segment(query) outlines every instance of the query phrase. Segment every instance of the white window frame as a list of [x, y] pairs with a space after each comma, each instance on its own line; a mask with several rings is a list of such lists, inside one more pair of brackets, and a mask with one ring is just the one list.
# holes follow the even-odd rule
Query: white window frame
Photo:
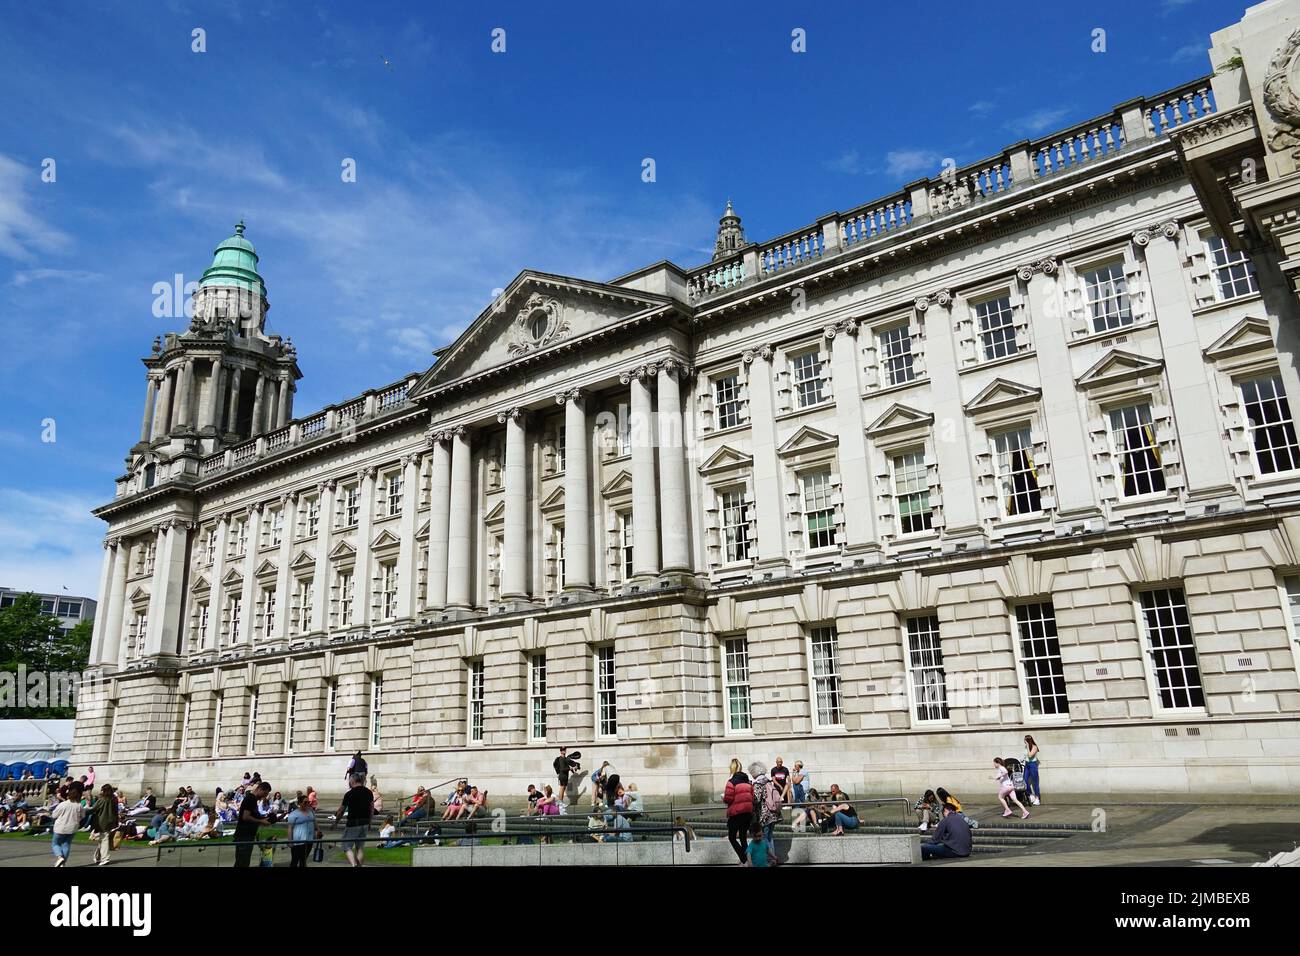
[[[616, 739], [618, 734], [617, 656], [614, 644], [602, 644], [593, 648], [593, 679], [595, 728], [595, 736], [600, 739]], [[608, 657], [609, 667], [603, 666]], [[608, 675], [608, 686], [604, 681]], [[605, 717], [608, 708], [609, 718]]]
[[[1179, 582], [1162, 585], [1145, 585], [1133, 592], [1133, 604], [1141, 642], [1143, 663], [1148, 685], [1150, 702], [1154, 713], [1160, 715], [1181, 715], [1202, 716], [1207, 714], [1206, 704], [1205, 679], [1200, 654], [1195, 642], [1195, 631], [1191, 624], [1191, 611], [1184, 588]], [[1181, 592], [1186, 615], [1190, 641], [1199, 681], [1202, 704], [1183, 707], [1166, 707], [1161, 700], [1161, 686], [1155, 662], [1155, 650], [1141, 598], [1143, 593], [1174, 590]]]
[[625, 583], [631, 581], [634, 576], [635, 562], [634, 539], [635, 535], [632, 510], [617, 511], [618, 545], [620, 580]]
[[[733, 369], [716, 374], [710, 380], [710, 394], [712, 401], [714, 414], [713, 429], [720, 430], [740, 427], [748, 423], [746, 404], [743, 399], [743, 385], [739, 371]], [[724, 408], [729, 413], [727, 417], [735, 419], [724, 423]]]
[[[1049, 595], [1033, 599], [1017, 600], [1007, 606], [1017, 673], [1023, 720], [1028, 723], [1043, 724], [1057, 724], [1070, 722], [1070, 702], [1068, 682], [1065, 677], [1063, 656], [1060, 643], [1060, 629], [1056, 619], [1053, 599]], [[1020, 609], [1049, 608], [1052, 615], [1052, 635], [1046, 635], [1046, 618], [1041, 616], [1027, 621], [1031, 625], [1042, 621], [1044, 636], [1033, 640], [1054, 640], [1056, 644], [1056, 660], [1061, 672], [1061, 680], [1064, 686], [1065, 711], [1061, 713], [1034, 713], [1032, 709], [1034, 695], [1029, 686], [1028, 664], [1031, 660], [1037, 662], [1051, 659], [1051, 655], [1027, 657], [1024, 648], [1024, 634], [1021, 628]]]
[[[951, 719], [951, 706], [948, 695], [949, 683], [946, 666], [943, 656], [942, 631], [936, 611], [907, 613], [902, 620], [903, 651], [907, 682], [910, 721], [913, 726], [947, 726]], [[939, 701], [921, 700], [919, 682], [928, 688], [934, 686], [925, 681], [925, 674], [937, 672], [942, 676], [942, 696]], [[933, 638], [933, 645], [917, 643], [916, 652], [923, 658], [920, 664], [914, 663], [913, 656], [913, 637]], [[914, 634], [911, 622], [933, 621], [934, 627]], [[922, 706], [928, 709], [938, 707], [940, 716], [934, 717], [920, 715]], [[926, 660], [926, 655], [938, 655], [938, 660]]]
[[214, 696], [214, 715], [212, 749], [212, 758], [220, 757], [220, 747], [221, 729], [224, 712], [224, 693], [219, 691]]
[[[1241, 413], [1246, 440], [1249, 445], [1252, 473], [1255, 478], [1268, 480], [1291, 474], [1300, 469], [1300, 437], [1297, 433], [1294, 414], [1280, 372], [1274, 370], [1260, 375], [1241, 376], [1233, 380], [1233, 384], [1241, 403]], [[1290, 468], [1281, 468], [1266, 472], [1260, 467], [1260, 451], [1256, 443], [1256, 433], [1268, 428], [1281, 427], [1285, 432], [1289, 425], [1290, 437], [1297, 442], [1292, 446], [1283, 445], [1278, 448], [1295, 448], [1287, 455], [1296, 463]], [[1277, 405], [1280, 414], [1282, 403], [1285, 403], [1287, 415], [1274, 422], [1261, 426], [1252, 425], [1248, 409], [1249, 402], [1246, 396], [1246, 385], [1253, 385], [1258, 396], [1258, 384], [1267, 380], [1275, 391], [1270, 398], [1257, 402], [1261, 408], [1266, 408], [1271, 403]], [[1277, 453], [1273, 451], [1273, 458], [1277, 458]]]
[[263, 639], [271, 639], [278, 636], [276, 632], [276, 620], [277, 588], [273, 586], [264, 586], [262, 590]]
[[338, 679], [334, 678], [326, 681], [327, 695], [325, 722], [325, 736], [324, 745], [327, 752], [335, 751], [337, 738], [337, 711]]
[[379, 562], [380, 578], [380, 590], [379, 599], [381, 620], [388, 621], [395, 619], [397, 615], [398, 569], [396, 560]]
[[529, 660], [529, 741], [545, 741], [547, 733], [547, 662], [545, 651], [530, 653]]
[[[1300, 570], [1293, 570], [1280, 573], [1278, 580], [1278, 588], [1288, 632], [1293, 659], [1297, 675], [1300, 675], [1300, 618]], [[1292, 580], [1296, 581], [1296, 595], [1293, 600], [1290, 588], [1287, 582]]]
[[[717, 499], [718, 519], [723, 565], [731, 565], [751, 562], [753, 555], [753, 543], [748, 515], [747, 491], [744, 485], [737, 485], [717, 489]], [[730, 522], [732, 517], [739, 518], [735, 523]], [[734, 504], [729, 504], [729, 499], [735, 499]], [[834, 520], [832, 507], [832, 525]]]
[[297, 684], [287, 684], [286, 691], [285, 726], [284, 749], [286, 754], [294, 753], [294, 740], [296, 728], [296, 712]]
[[[833, 622], [809, 626], [805, 630], [805, 650], [808, 662], [806, 676], [809, 695], [811, 724], [814, 732], [844, 730], [844, 690], [841, 664], [839, 658], [839, 638], [837, 626]], [[831, 669], [820, 674], [817, 673], [818, 658], [816, 648], [819, 643], [819, 636], [829, 636], [832, 653], [830, 657]], [[819, 703], [819, 682], [826, 682], [826, 695], [835, 701], [834, 708], [830, 715], [839, 719], [827, 722], [822, 720], [822, 710]]]
[[482, 658], [467, 660], [467, 742], [472, 745], [482, 744], [485, 736], [486, 679], [484, 662]]
[[[1211, 229], [1203, 229], [1200, 236], [1205, 252], [1206, 265], [1215, 302], [1229, 302], [1259, 294], [1259, 285], [1253, 262], [1248, 253], [1234, 251]], [[1221, 274], [1225, 271], [1229, 272], [1228, 285], [1233, 290], [1232, 294], [1224, 295]], [[1240, 266], [1244, 266], [1243, 275], [1237, 275], [1234, 270]], [[1244, 284], [1246, 291], [1239, 292], [1235, 291], [1239, 284]], [[1224, 262], [1218, 261], [1221, 254]]]
[[383, 675], [373, 674], [370, 681], [370, 697], [369, 730], [368, 736], [371, 749], [380, 749], [382, 745], [383, 686]]
[[[926, 449], [924, 445], [894, 447], [888, 452], [889, 460], [890, 491], [895, 519], [896, 535], [899, 539], [915, 537], [934, 533], [933, 517], [934, 507], [930, 499], [929, 467], [927, 463]], [[925, 507], [914, 513], [923, 515], [924, 527], [912, 530], [905, 530], [901, 503], [904, 497], [909, 498], [923, 494]], [[906, 460], [916, 458], [915, 466], [919, 468], [921, 477], [924, 481], [924, 487], [918, 490], [900, 494], [900, 461], [903, 468], [913, 467]]]
[[[1154, 418], [1154, 403], [1149, 396], [1134, 396], [1119, 402], [1103, 406], [1102, 413], [1105, 417], [1109, 446], [1114, 469], [1113, 479], [1115, 483], [1116, 500], [1124, 502], [1167, 497], [1171, 493], [1169, 487], [1169, 475], [1165, 470], [1164, 453], [1156, 433], [1156, 424]], [[1163, 488], [1129, 495], [1125, 494], [1124, 466], [1128, 453], [1127, 442], [1122, 447], [1116, 436], [1115, 414], [1136, 410], [1138, 420], [1137, 425], [1123, 425], [1125, 430], [1140, 426], [1150, 429], [1151, 443], [1146, 447], [1154, 453]]]
[[[753, 696], [750, 675], [749, 652], [747, 635], [724, 635], [720, 641], [724, 735], [730, 736], [751, 736], [753, 732]], [[732, 689], [738, 689], [743, 700], [744, 716], [744, 727], [733, 727], [735, 714], [732, 705]], [[741, 659], [742, 667], [733, 670], [732, 659]], [[732, 644], [741, 645], [738, 654], [732, 654]]]
[[[826, 363], [818, 345], [793, 350], [788, 353], [788, 359], [793, 410], [800, 411], [824, 405], [829, 399], [826, 387], [827, 382]], [[811, 370], [811, 374], [801, 374], [806, 370]]]
[[[1126, 270], [1127, 258], [1120, 253], [1076, 266], [1080, 289], [1081, 301], [1087, 321], [1089, 335], [1118, 334], [1136, 324], [1136, 313]], [[1089, 277], [1097, 274], [1108, 269], [1110, 273], [1108, 280], [1112, 291], [1097, 297], [1096, 303], [1114, 302], [1116, 321], [1112, 324], [1109, 309], [1099, 318], [1104, 325], [1098, 329], [1099, 319], [1095, 312]], [[1116, 289], [1116, 271], [1121, 285]]]
[[388, 473], [385, 478], [385, 504], [384, 517], [400, 516], [402, 509], [405, 489], [403, 475], [400, 469]]
[[[878, 380], [882, 389], [910, 384], [919, 378], [916, 368], [917, 355], [911, 320], [904, 318], [874, 327], [872, 331], [876, 351]], [[900, 375], [896, 380], [891, 363], [895, 359], [899, 360]], [[893, 351], [894, 343], [905, 344], [907, 348]]]
[[[993, 459], [994, 474], [999, 502], [999, 515], [1000, 519], [1017, 518], [1042, 514], [1042, 488], [1037, 473], [1037, 464], [1033, 459], [1034, 445], [1032, 428], [1026, 423], [992, 430], [989, 435], [989, 443]], [[1008, 506], [1022, 495], [1038, 499], [1038, 506], [1012, 513]], [[1014, 488], [1016, 474], [1029, 474], [1033, 481], [1033, 488], [1025, 491], [1011, 490], [1008, 496], [1008, 487]], [[1024, 453], [1028, 466], [1028, 471], [1017, 471], [1011, 463], [1012, 455], [1018, 451]], [[1010, 440], [1014, 435], [1015, 443], [1014, 448]]]
[[[833, 469], [827, 465], [805, 470], [798, 473], [800, 500], [802, 537], [805, 553], [822, 553], [838, 548], [836, 512], [834, 497]], [[829, 515], [830, 543], [813, 545], [813, 529], [809, 526], [812, 515]], [[809, 490], [814, 491], [821, 506], [814, 509], [810, 508]], [[829, 529], [820, 527], [815, 530], [819, 535]], [[812, 487], [815, 478], [817, 487]]]
[[258, 688], [250, 688], [249, 695], [248, 724], [246, 746], [246, 755], [250, 756], [255, 755], [256, 732], [258, 716], [259, 692]]
[[[1019, 352], [1019, 344], [1015, 308], [1010, 291], [1004, 289], [996, 293], [983, 296], [971, 302], [969, 306], [973, 333], [975, 339], [978, 358], [982, 364], [1016, 356]], [[984, 321], [991, 318], [1006, 320], [986, 329]], [[991, 343], [995, 352], [1000, 347], [1009, 349], [1001, 354], [989, 355]], [[997, 341], [992, 341], [992, 336], [997, 336]]]

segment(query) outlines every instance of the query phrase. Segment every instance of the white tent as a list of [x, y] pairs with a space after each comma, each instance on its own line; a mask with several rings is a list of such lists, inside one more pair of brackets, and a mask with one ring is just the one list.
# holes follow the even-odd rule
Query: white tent
[[0, 721], [0, 763], [29, 762], [45, 760], [67, 759], [71, 750], [75, 720], [45, 719], [10, 719]]

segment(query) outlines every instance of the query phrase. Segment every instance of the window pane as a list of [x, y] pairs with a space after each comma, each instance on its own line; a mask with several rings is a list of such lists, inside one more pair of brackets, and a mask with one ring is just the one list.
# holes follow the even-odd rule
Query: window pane
[[1192, 708], [1205, 706], [1195, 647], [1184, 595], [1181, 587], [1143, 591], [1140, 596], [1151, 658], [1161, 705], [1166, 708]]
[[1069, 709], [1053, 605], [1049, 602], [1016, 606], [1015, 610], [1021, 648], [1021, 660], [1031, 715], [1068, 714]]
[[1161, 452], [1156, 438], [1149, 404], [1142, 404], [1112, 410], [1109, 414], [1112, 440], [1117, 458], [1120, 485], [1124, 498], [1162, 492], [1166, 489], [1161, 459]]
[[1300, 466], [1300, 453], [1294, 424], [1280, 377], [1276, 376], [1241, 382], [1243, 404], [1260, 475], [1292, 470]]
[[909, 617], [906, 622], [908, 645], [908, 667], [911, 674], [916, 717], [917, 721], [943, 720], [948, 718], [949, 712], [946, 697], [946, 684], [937, 616]]
[[1004, 516], [1015, 516], [1041, 511], [1041, 499], [1038, 484], [1038, 472], [1032, 457], [1032, 446], [1030, 429], [1025, 428], [1002, 433], [994, 436], [998, 486]]
[[1116, 262], [1082, 273], [1089, 311], [1095, 332], [1101, 332], [1131, 324], [1133, 320], [1122, 263]]
[[1015, 354], [1016, 350], [1016, 336], [1010, 299], [1007, 295], [998, 298], [979, 303], [974, 306], [974, 313], [977, 321], [984, 360], [987, 361]]

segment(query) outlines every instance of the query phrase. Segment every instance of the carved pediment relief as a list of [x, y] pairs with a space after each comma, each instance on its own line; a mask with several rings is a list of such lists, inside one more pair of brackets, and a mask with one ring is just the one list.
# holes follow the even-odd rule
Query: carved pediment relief
[[1120, 381], [1139, 378], [1151, 374], [1158, 374], [1163, 366], [1163, 361], [1121, 349], [1116, 348], [1110, 350], [1100, 359], [1077, 379], [1077, 385], [1084, 389]]
[[522, 354], [542, 348], [567, 335], [570, 330], [561, 301], [553, 296], [545, 296], [536, 292], [530, 295], [514, 316], [507, 348], [512, 354]]
[[1269, 147], [1276, 152], [1290, 152], [1294, 159], [1300, 160], [1300, 60], [1300, 29], [1295, 29], [1277, 49], [1269, 64], [1262, 88], [1264, 104], [1275, 125], [1268, 135]]

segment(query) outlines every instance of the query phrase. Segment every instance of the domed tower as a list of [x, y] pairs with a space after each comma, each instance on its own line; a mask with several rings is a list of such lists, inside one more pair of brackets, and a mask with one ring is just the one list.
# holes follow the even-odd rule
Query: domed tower
[[741, 250], [746, 244], [740, 217], [735, 214], [731, 201], [729, 198], [724, 215], [720, 218], [713, 259], [717, 260], [731, 255]]
[[[133, 490], [140, 490], [165, 477], [175, 478], [197, 469], [197, 461], [228, 446], [279, 428], [290, 422], [296, 381], [302, 377], [292, 342], [264, 332], [268, 302], [255, 248], [244, 236], [245, 225], [239, 222], [233, 235], [216, 246], [211, 266], [205, 270], [192, 297], [192, 316], [188, 330], [155, 338], [152, 355], [143, 360], [147, 370], [147, 390], [140, 438], [127, 460]], [[158, 474], [158, 466], [165, 466], [165, 475]]]

